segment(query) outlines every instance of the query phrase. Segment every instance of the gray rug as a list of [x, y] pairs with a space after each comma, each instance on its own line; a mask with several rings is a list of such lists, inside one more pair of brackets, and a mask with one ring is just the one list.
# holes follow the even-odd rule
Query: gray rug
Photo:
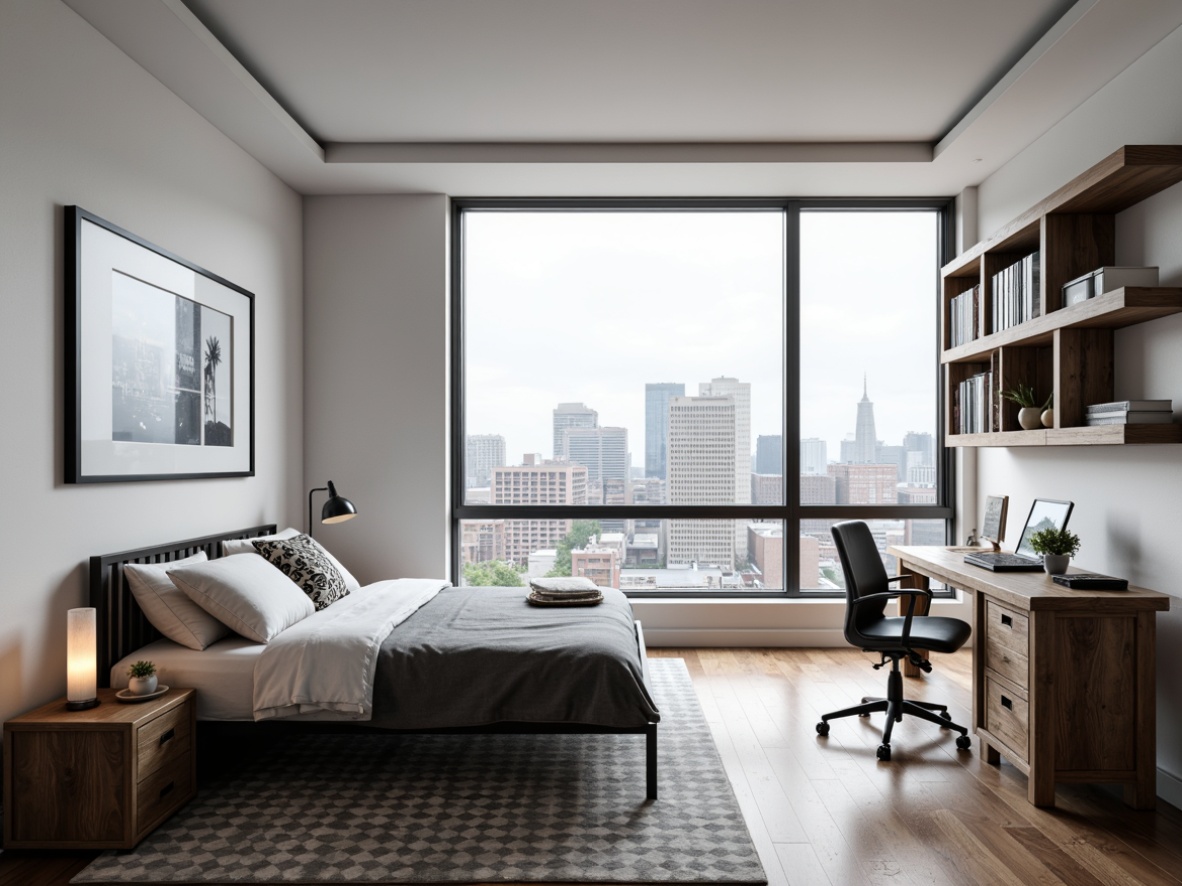
[[644, 800], [644, 736], [484, 736], [308, 735], [288, 740], [256, 766], [202, 787], [200, 795], [134, 850], [103, 854], [71, 883], [318, 883], [555, 882], [764, 883], [765, 876], [682, 660], [651, 660], [653, 690], [663, 718], [659, 731], [659, 797], [654, 803]]

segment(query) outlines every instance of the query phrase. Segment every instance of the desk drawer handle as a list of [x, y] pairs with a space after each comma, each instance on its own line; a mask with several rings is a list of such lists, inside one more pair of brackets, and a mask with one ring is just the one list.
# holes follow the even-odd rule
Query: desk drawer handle
[[1012, 617], [1008, 615], [1003, 614], [1000, 618], [1002, 624], [1008, 627], [1012, 627]]
[[1011, 699], [1003, 695], [1000, 698], [1001, 705], [1005, 708], [1012, 711], [1013, 707], [1013, 703]]
[[161, 789], [158, 796], [162, 799], [170, 793], [172, 792], [175, 786], [175, 781], [170, 782]]
[[159, 741], [159, 746], [163, 746], [173, 739], [175, 736], [175, 728], [172, 728], [161, 735]]

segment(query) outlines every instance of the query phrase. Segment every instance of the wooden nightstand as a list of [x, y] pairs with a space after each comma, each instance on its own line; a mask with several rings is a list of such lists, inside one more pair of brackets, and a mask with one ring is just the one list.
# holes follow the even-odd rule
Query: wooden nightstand
[[63, 698], [4, 723], [4, 848], [131, 848], [196, 794], [195, 747], [195, 690], [174, 688], [159, 698], [140, 703], [120, 703], [111, 689], [99, 689], [100, 706], [86, 711], [67, 711]]

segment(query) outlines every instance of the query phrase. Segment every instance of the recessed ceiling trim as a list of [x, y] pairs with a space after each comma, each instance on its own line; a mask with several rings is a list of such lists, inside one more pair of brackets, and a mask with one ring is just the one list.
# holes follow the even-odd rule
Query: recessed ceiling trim
[[933, 160], [932, 145], [925, 143], [902, 142], [884, 143], [575, 143], [494, 142], [484, 143], [417, 142], [413, 143], [331, 143], [325, 146], [325, 161], [330, 164], [367, 163], [399, 164], [450, 163], [534, 163], [538, 164], [599, 163], [929, 163]]
[[1061, 37], [1097, 4], [1100, 0], [1078, 0], [1006, 73], [952, 128], [934, 147], [934, 157], [938, 157], [946, 150], [982, 116], [1029, 70], [1059, 41]]

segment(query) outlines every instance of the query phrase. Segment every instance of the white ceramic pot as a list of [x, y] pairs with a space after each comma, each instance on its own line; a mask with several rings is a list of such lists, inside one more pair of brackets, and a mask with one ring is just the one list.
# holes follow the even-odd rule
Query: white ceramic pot
[[1041, 427], [1041, 423], [1040, 410], [1036, 407], [1022, 407], [1018, 413], [1018, 421], [1022, 428], [1029, 430]]
[[158, 684], [158, 679], [156, 674], [146, 677], [130, 677], [129, 682], [128, 689], [131, 694], [136, 695], [145, 695], [156, 691]]
[[1044, 569], [1047, 574], [1066, 574], [1071, 559], [1070, 555], [1057, 555], [1047, 554], [1043, 556], [1044, 562]]
[[1054, 412], [1052, 408], [1048, 408], [1041, 413], [1041, 422], [1044, 427], [1049, 428], [1054, 428]]

